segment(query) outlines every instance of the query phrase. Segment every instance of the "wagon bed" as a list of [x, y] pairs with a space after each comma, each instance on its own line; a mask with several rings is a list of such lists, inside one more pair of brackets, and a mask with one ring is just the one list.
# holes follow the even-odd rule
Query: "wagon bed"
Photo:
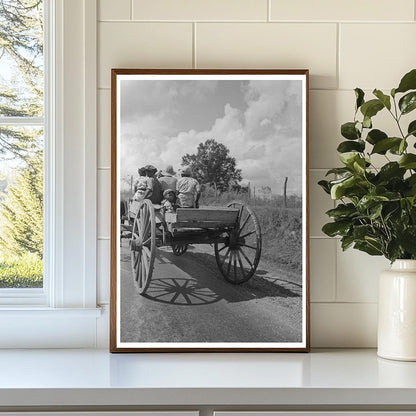
[[178, 230], [182, 228], [200, 228], [204, 229], [225, 228], [233, 227], [236, 225], [238, 216], [239, 210], [235, 208], [219, 207], [205, 207], [201, 208], [178, 208], [175, 213], [165, 213], [165, 220], [166, 222], [172, 230]]

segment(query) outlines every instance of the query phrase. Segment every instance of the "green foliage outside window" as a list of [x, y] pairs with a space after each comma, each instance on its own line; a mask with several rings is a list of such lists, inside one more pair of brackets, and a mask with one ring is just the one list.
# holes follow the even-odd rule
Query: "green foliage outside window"
[[0, 117], [10, 117], [27, 118], [27, 126], [2, 123], [0, 127], [0, 180], [1, 184], [0, 193], [0, 287], [42, 287], [43, 229], [43, 139], [42, 128], [30, 128], [32, 117], [43, 117], [43, 78], [44, 74], [43, 47], [43, 5], [41, 0], [0, 0]]

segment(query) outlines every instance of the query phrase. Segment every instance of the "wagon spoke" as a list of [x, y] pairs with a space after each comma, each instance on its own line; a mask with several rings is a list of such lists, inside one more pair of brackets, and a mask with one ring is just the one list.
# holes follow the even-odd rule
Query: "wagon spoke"
[[145, 284], [147, 276], [146, 275], [146, 270], [145, 266], [146, 262], [142, 259], [141, 266], [141, 285], [143, 286]]
[[144, 241], [142, 243], [143, 247], [144, 246], [148, 244], [151, 240], [151, 237], [149, 237]]
[[226, 275], [228, 276], [230, 271], [233, 255], [233, 251], [231, 251], [230, 256], [227, 267]]
[[137, 280], [140, 287], [142, 286], [142, 276], [141, 278], [142, 271], [141, 266], [142, 268], [141, 261], [139, 261], [138, 264], [136, 278], [136, 282]]
[[238, 250], [240, 253], [241, 251], [241, 253], [245, 259], [249, 264], [252, 269], [253, 265], [252, 263], [242, 249], [239, 246]]
[[245, 219], [243, 224], [239, 229], [239, 233], [241, 232], [247, 223], [249, 219], [250, 217], [251, 219], [251, 214], [249, 214]]
[[149, 234], [150, 226], [151, 226], [150, 222], [145, 225], [143, 234], [142, 238], [144, 239], [149, 237], [150, 238]]
[[257, 251], [257, 247], [255, 247], [245, 244], [240, 245]]
[[240, 237], [240, 238], [244, 238], [249, 236], [257, 232], [255, 231], [257, 230], [253, 230], [241, 236]]
[[225, 248], [229, 246], [225, 245], [220, 249], [219, 248], [218, 253], [225, 249]]
[[137, 267], [137, 266], [139, 259], [139, 255], [138, 252], [135, 256], [134, 261], [134, 269], [138, 268]]
[[145, 256], [146, 257], [142, 262], [144, 270], [144, 278], [147, 278], [149, 270], [149, 263], [148, 265], [149, 259], [147, 252]]
[[236, 256], [237, 258], [236, 253], [234, 253], [234, 259], [233, 263], [234, 271], [234, 280], [237, 281], [237, 269]]
[[240, 250], [238, 248], [237, 252], [238, 260], [240, 267], [243, 277], [245, 277], [245, 271], [243, 266], [242, 261], [240, 254]]
[[227, 258], [230, 251], [230, 250], [229, 246], [228, 248], [222, 260], [221, 261], [220, 266], [222, 269], [223, 264], [224, 266], [225, 261]]

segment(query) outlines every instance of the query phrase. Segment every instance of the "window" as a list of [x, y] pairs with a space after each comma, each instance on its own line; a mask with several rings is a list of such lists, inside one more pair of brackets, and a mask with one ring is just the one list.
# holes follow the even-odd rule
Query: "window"
[[[43, 155], [44, 159], [44, 239], [43, 260], [45, 281], [42, 288], [2, 288], [0, 294], [0, 348], [12, 348], [95, 347], [99, 341], [102, 346], [107, 329], [105, 320], [96, 318], [103, 316], [96, 305], [96, 92], [96, 0], [75, 1], [71, 0], [43, 0], [45, 42], [44, 55], [44, 98], [46, 111], [35, 117], [22, 116], [24, 120], [5, 114], [1, 115], [2, 127], [10, 125], [15, 129], [44, 130]], [[11, 4], [25, 4], [26, 0], [9, 0]], [[0, 15], [4, 1], [0, 0]], [[3, 38], [0, 33], [0, 49]]]
[[1, 34], [0, 53], [0, 289], [11, 288], [43, 288], [44, 278], [43, 255], [44, 239], [43, 234], [44, 197], [43, 174], [45, 119], [44, 96], [44, 17], [42, 0], [0, 0], [0, 30]]

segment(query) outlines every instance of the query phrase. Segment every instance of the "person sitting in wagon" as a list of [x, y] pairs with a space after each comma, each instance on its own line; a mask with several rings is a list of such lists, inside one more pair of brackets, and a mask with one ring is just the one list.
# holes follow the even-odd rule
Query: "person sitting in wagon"
[[146, 190], [144, 194], [143, 199], [148, 199], [154, 204], [160, 204], [163, 198], [162, 189], [160, 184], [158, 180], [155, 176], [157, 169], [152, 165], [146, 165], [144, 168], [146, 175]]
[[172, 165], [168, 165], [164, 171], [162, 170], [159, 172], [158, 179], [161, 185], [162, 189], [162, 191], [169, 189], [176, 191], [177, 178], [175, 177], [176, 173], [174, 170]]
[[140, 201], [144, 199], [144, 196], [146, 192], [147, 186], [147, 181], [146, 172], [144, 167], [138, 169], [139, 178], [137, 180], [134, 185], [134, 191], [133, 200], [136, 201]]
[[175, 212], [177, 207], [176, 202], [176, 192], [172, 189], [166, 189], [163, 193], [164, 200], [163, 198], [162, 202], [161, 212], [164, 216], [165, 213], [173, 213]]
[[177, 188], [178, 206], [182, 208], [199, 208], [199, 201], [201, 193], [201, 189], [198, 181], [192, 177], [192, 171], [190, 166], [187, 166], [182, 169], [181, 174], [181, 178], [177, 182]]

